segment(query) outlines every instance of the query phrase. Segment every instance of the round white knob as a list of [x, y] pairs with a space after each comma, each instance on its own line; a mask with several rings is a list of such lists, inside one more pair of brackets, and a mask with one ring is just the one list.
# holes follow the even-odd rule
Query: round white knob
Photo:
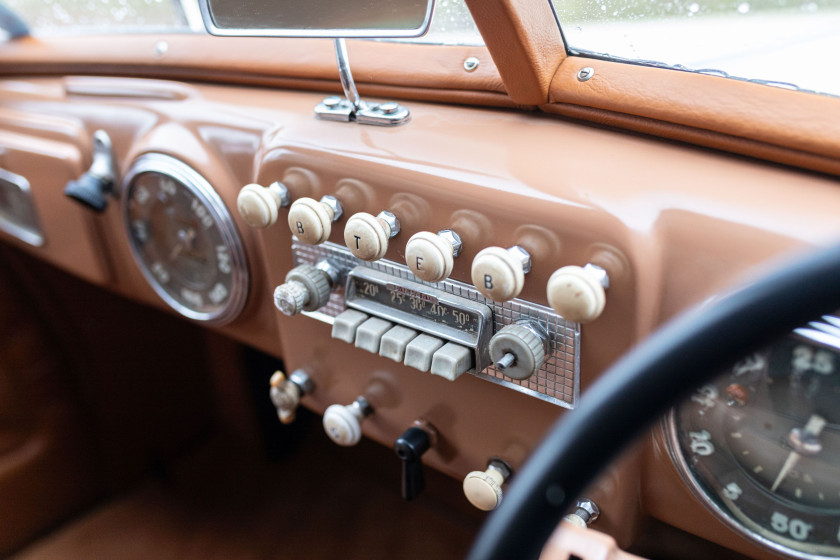
[[602, 273], [600, 278], [594, 266], [587, 265], [587, 267], [571, 266], [563, 267], [554, 272], [548, 280], [547, 289], [547, 297], [549, 304], [556, 312], [569, 321], [581, 323], [588, 323], [599, 317], [605, 308], [605, 291], [604, 282], [605, 274], [603, 269], [597, 269]]
[[239, 213], [248, 225], [255, 228], [265, 228], [274, 224], [277, 220], [279, 207], [288, 206], [289, 198], [288, 190], [282, 183], [276, 182], [267, 188], [257, 184], [248, 184], [241, 189], [237, 198], [237, 208]]
[[539, 327], [515, 323], [504, 327], [491, 338], [489, 345], [490, 356], [496, 366], [505, 376], [519, 380], [526, 379], [540, 370], [545, 358], [545, 344], [546, 338]]
[[394, 214], [387, 212], [383, 212], [376, 216], [363, 212], [359, 212], [350, 217], [345, 227], [344, 234], [345, 244], [357, 258], [367, 261], [375, 261], [384, 257], [388, 249], [389, 239], [395, 236], [399, 230], [399, 224]]
[[324, 413], [323, 426], [328, 437], [337, 444], [343, 446], [354, 446], [361, 440], [362, 435], [361, 422], [369, 412], [369, 407], [362, 397], [353, 403], [347, 406], [336, 404], [329, 406]]
[[463, 490], [466, 497], [471, 504], [477, 508], [484, 511], [491, 511], [498, 507], [503, 497], [503, 492], [501, 486], [506, 478], [503, 472], [491, 464], [485, 471], [473, 471], [467, 474], [463, 482]]
[[486, 297], [494, 301], [502, 302], [517, 298], [524, 286], [524, 274], [530, 270], [530, 255], [520, 247], [516, 246], [507, 250], [500, 247], [493, 247], [485, 248], [477, 254], [472, 263], [471, 276], [474, 286]]
[[306, 197], [296, 200], [291, 206], [288, 217], [288, 223], [291, 231], [301, 242], [309, 244], [320, 244], [327, 240], [331, 233], [331, 224], [341, 216], [341, 207], [336, 198], [329, 196], [325, 196], [319, 201]]
[[460, 253], [461, 247], [461, 240], [454, 231], [444, 230], [436, 234], [426, 231], [419, 232], [413, 235], [406, 244], [406, 263], [413, 273], [422, 280], [430, 282], [438, 282], [448, 277], [452, 272], [454, 264], [454, 257]]

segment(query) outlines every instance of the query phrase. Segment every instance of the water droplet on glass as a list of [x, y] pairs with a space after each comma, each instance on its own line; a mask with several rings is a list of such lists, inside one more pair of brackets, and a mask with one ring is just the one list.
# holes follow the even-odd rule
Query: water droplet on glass
[[750, 4], [747, 2], [741, 2], [737, 7], [737, 9], [738, 13], [743, 14], [747, 14], [750, 10]]

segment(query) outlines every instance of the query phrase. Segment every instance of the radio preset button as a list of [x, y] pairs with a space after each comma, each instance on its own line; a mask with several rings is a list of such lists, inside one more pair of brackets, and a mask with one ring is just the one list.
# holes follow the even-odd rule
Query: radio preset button
[[288, 223], [292, 234], [296, 236], [301, 242], [309, 244], [320, 244], [327, 240], [331, 233], [331, 224], [340, 218], [343, 212], [340, 202], [334, 196], [323, 196], [320, 201], [305, 197], [297, 200], [290, 207], [288, 218]]
[[356, 333], [355, 346], [372, 353], [378, 353], [380, 349], [380, 342], [384, 334], [393, 327], [392, 323], [376, 317], [371, 317], [358, 326]]
[[467, 348], [455, 343], [449, 342], [434, 353], [431, 366], [431, 373], [445, 378], [452, 382], [472, 367], [472, 352]]
[[426, 231], [419, 232], [413, 235], [406, 244], [406, 263], [416, 277], [429, 282], [438, 282], [448, 277], [452, 272], [454, 260], [461, 252], [462, 244], [460, 237], [453, 230], [442, 230], [436, 234]]
[[397, 362], [403, 362], [407, 345], [418, 336], [418, 332], [412, 329], [401, 326], [395, 326], [382, 336], [379, 351], [379, 355]]
[[358, 311], [351, 309], [347, 310], [335, 317], [331, 333], [331, 337], [352, 344], [356, 341], [356, 332], [359, 326], [368, 319], [368, 315]]
[[396, 237], [400, 229], [399, 222], [394, 214], [390, 212], [384, 211], [376, 216], [363, 212], [357, 213], [350, 217], [345, 227], [344, 234], [345, 244], [357, 258], [367, 261], [374, 261], [383, 258], [387, 252], [390, 238]]
[[474, 285], [482, 294], [493, 301], [502, 302], [512, 300], [519, 295], [524, 286], [524, 275], [530, 271], [531, 265], [531, 256], [523, 247], [515, 246], [508, 249], [497, 247], [488, 247], [479, 252], [473, 260], [471, 271], [471, 277]]
[[409, 342], [405, 350], [405, 355], [404, 364], [408, 366], [419, 370], [423, 372], [428, 372], [431, 366], [434, 353], [443, 345], [443, 341], [439, 339], [422, 333], [410, 342]]

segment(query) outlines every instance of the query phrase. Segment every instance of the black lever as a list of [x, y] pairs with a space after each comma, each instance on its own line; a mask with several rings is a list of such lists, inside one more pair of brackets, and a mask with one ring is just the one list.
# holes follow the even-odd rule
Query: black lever
[[429, 431], [417, 426], [413, 426], [405, 431], [395, 442], [395, 452], [402, 461], [402, 497], [407, 500], [411, 500], [418, 496], [425, 488], [425, 482], [421, 457], [433, 444]]
[[111, 140], [105, 131], [99, 130], [94, 134], [93, 151], [93, 161], [90, 168], [78, 179], [69, 181], [64, 190], [66, 195], [94, 211], [101, 212], [105, 210], [108, 201], [106, 197], [114, 192], [114, 184], [116, 180], [116, 173]]

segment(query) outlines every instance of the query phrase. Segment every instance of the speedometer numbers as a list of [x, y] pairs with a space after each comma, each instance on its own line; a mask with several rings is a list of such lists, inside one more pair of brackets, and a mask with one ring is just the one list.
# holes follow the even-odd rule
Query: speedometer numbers
[[798, 336], [791, 336], [764, 351], [748, 356], [719, 378], [696, 391], [689, 400], [672, 413], [669, 426], [673, 456], [684, 478], [698, 497], [730, 526], [771, 548], [799, 558], [840, 557], [840, 352]]
[[147, 154], [137, 159], [125, 179], [123, 190], [123, 210], [128, 236], [134, 257], [145, 277], [161, 298], [180, 313], [192, 319], [217, 324], [227, 323], [237, 316], [244, 306], [248, 287], [248, 273], [242, 244], [230, 215], [218, 195], [206, 180], [194, 170], [176, 159], [160, 154]]

